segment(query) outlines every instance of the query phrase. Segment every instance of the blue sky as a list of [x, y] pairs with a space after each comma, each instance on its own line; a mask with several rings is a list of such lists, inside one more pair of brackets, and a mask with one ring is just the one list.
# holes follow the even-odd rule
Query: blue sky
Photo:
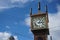
[[[29, 17], [30, 11], [31, 6], [33, 10], [33, 14], [37, 13], [38, 12], [37, 8], [38, 10], [38, 1], [36, 0], [0, 0], [0, 40], [7, 40], [9, 36], [10, 37], [12, 34], [14, 36], [15, 40], [34, 40], [33, 34], [31, 33], [30, 28], [30, 19]], [[40, 0], [41, 4], [41, 12], [45, 12], [45, 7], [47, 3], [48, 8], [49, 18], [49, 22], [50, 34], [52, 35], [53, 39], [54, 40], [59, 40], [60, 38], [59, 39], [60, 35], [60, 0]], [[48, 38], [49, 40], [51, 39], [49, 38]], [[49, 35], [49, 37], [50, 37], [50, 36]]]

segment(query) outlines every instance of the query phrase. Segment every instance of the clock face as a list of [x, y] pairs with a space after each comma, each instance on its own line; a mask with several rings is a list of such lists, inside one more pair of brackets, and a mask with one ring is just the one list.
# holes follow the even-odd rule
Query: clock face
[[42, 28], [46, 28], [46, 16], [40, 16], [36, 17], [32, 17], [32, 22], [33, 28], [38, 29]]

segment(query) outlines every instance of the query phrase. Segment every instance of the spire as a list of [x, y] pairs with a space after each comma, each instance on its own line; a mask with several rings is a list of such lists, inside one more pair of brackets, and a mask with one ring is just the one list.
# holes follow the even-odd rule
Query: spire
[[48, 9], [46, 4], [46, 10], [47, 18], [47, 22], [49, 22], [48, 17]]
[[48, 11], [47, 5], [46, 4], [46, 14]]
[[32, 15], [32, 8], [30, 8], [30, 15]]
[[41, 7], [40, 9], [40, 2], [38, 2], [38, 9], [40, 12]]

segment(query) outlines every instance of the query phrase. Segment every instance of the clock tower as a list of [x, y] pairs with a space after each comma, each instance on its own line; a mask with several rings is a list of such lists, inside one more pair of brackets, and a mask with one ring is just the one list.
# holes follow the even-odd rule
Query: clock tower
[[30, 10], [30, 16], [31, 20], [30, 18], [31, 22], [31, 30], [34, 35], [34, 40], [47, 40], [47, 35], [49, 35], [49, 31], [48, 24], [49, 20], [48, 19], [48, 13], [47, 9], [48, 11], [47, 6], [46, 4], [46, 12], [44, 13], [43, 14], [40, 10], [40, 1], [38, 4], [38, 14], [32, 14], [32, 7]]

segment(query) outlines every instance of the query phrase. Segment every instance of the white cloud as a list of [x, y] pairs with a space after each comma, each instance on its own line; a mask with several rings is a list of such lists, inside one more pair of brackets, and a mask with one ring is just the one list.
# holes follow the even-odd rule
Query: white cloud
[[12, 3], [17, 2], [28, 3], [26, 2], [32, 1], [34, 0], [11, 0]]
[[60, 12], [56, 13], [58, 14], [49, 14], [49, 27], [52, 28], [56, 27], [57, 29], [60, 25]]
[[[53, 40], [55, 39], [56, 40], [58, 39], [59, 40], [60, 38], [59, 39], [60, 35], [59, 37], [60, 33], [58, 30], [60, 30], [60, 5], [57, 5], [57, 8], [58, 12], [56, 13], [49, 13], [49, 23], [50, 33], [53, 37]], [[25, 20], [25, 24], [29, 26], [30, 26], [30, 18], [28, 16]], [[29, 30], [29, 32], [30, 32], [30, 31]]]
[[57, 5], [57, 8], [58, 12], [53, 14], [49, 14], [49, 23], [50, 33], [53, 37], [54, 40], [59, 40], [60, 38], [59, 39], [60, 35], [59, 37], [60, 33], [59, 31], [60, 29], [60, 5]]
[[27, 17], [25, 20], [25, 24], [29, 26], [30, 26], [30, 17]]
[[11, 26], [6, 26], [7, 29], [11, 28], [9, 27]]
[[[8, 40], [8, 38], [12, 35], [10, 33], [4, 32], [0, 32], [0, 40]], [[14, 36], [15, 40], [18, 40], [17, 36]]]
[[[59, 28], [60, 26], [60, 5], [57, 5], [58, 12], [57, 13], [49, 14], [49, 27], [52, 28], [54, 29], [52, 30], [60, 30]], [[56, 27], [56, 28], [55, 29], [55, 27]]]
[[0, 0], [0, 10], [11, 8], [16, 7], [22, 7], [25, 3], [33, 1], [34, 0]]

